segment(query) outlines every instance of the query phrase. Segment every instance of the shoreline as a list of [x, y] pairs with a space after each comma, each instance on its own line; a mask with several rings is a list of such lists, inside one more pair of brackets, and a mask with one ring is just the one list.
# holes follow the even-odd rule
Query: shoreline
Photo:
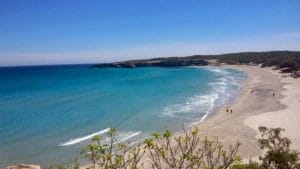
[[[217, 139], [226, 146], [234, 144], [238, 139], [242, 144], [239, 150], [239, 155], [244, 159], [256, 159], [262, 153], [258, 144], [257, 139], [259, 137], [258, 128], [260, 126], [273, 127], [281, 127], [287, 130], [282, 134], [292, 140], [292, 148], [300, 150], [300, 131], [297, 131], [297, 124], [300, 124], [300, 115], [298, 118], [296, 110], [300, 110], [300, 79], [294, 79], [289, 76], [283, 77], [286, 74], [281, 74], [277, 71], [270, 68], [262, 68], [257, 66], [239, 65], [222, 65], [221, 68], [230, 68], [246, 72], [248, 76], [243, 85], [240, 92], [236, 97], [233, 103], [230, 104], [230, 107], [234, 112], [227, 117], [225, 105], [224, 105], [215, 112], [209, 115], [203, 122], [196, 125], [200, 130], [202, 136], [206, 136], [213, 139]], [[290, 110], [294, 110], [294, 113], [287, 114]], [[285, 122], [281, 122], [284, 115]], [[272, 96], [273, 92], [276, 93], [274, 97]], [[298, 89], [299, 92], [294, 92]], [[291, 101], [295, 101], [292, 104]]]
[[[240, 95], [243, 87], [248, 78], [248, 73], [242, 70], [234, 68], [221, 66], [210, 65], [208, 68], [213, 68], [220, 69], [218, 68], [224, 69], [228, 69], [237, 70], [244, 73], [247, 77], [243, 79], [240, 83], [236, 83], [239, 85], [239, 88], [236, 93], [236, 91], [229, 94], [230, 95], [229, 98], [220, 104], [218, 105], [214, 105], [209, 109], [205, 115], [201, 117], [198, 121], [192, 122], [186, 126], [188, 129], [192, 129], [191, 128], [199, 125], [204, 122], [212, 116], [213, 116], [219, 112], [220, 110], [225, 108], [227, 104], [228, 105], [231, 105], [236, 102], [237, 99]], [[175, 132], [177, 135], [177, 133], [179, 134], [183, 132], [181, 130]], [[195, 66], [198, 67], [200, 66]]]

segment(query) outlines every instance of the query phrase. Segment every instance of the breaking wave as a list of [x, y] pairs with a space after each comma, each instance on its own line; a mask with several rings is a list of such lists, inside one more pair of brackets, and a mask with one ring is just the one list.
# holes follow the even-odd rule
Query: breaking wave
[[188, 99], [183, 103], [181, 104], [177, 104], [165, 107], [162, 114], [165, 116], [174, 117], [183, 113], [192, 113], [190, 112], [198, 113], [200, 107], [202, 109], [207, 109], [207, 110], [211, 109], [214, 105], [215, 100], [218, 99], [219, 96], [216, 94], [209, 94], [207, 95], [197, 95]]
[[219, 74], [226, 75], [228, 74], [228, 71], [222, 68], [211, 67], [207, 67], [208, 70]]
[[[100, 135], [106, 133], [111, 129], [109, 128], [105, 129], [100, 131], [86, 136], [73, 139], [70, 140], [64, 143], [59, 145], [60, 146], [62, 147], [69, 146], [85, 141], [92, 138], [97, 135]], [[115, 143], [120, 143], [131, 139], [132, 138], [137, 136], [141, 134], [143, 132], [139, 131], [137, 132], [131, 131], [127, 132], [122, 132], [118, 133], [117, 138], [118, 141]], [[106, 141], [108, 141], [108, 139], [106, 136]]]
[[109, 131], [110, 129], [111, 128], [106, 128], [106, 129], [93, 133], [89, 135], [73, 139], [70, 140], [66, 142], [59, 145], [60, 146], [62, 147], [67, 146], [73, 145], [87, 140], [93, 138], [94, 136], [103, 134]]
[[140, 131], [136, 132], [131, 131], [127, 132], [122, 132], [119, 134], [117, 143], [119, 143], [129, 140], [134, 137], [135, 137], [141, 134], [142, 132]]
[[192, 113], [201, 115], [197, 121], [193, 120], [189, 125], [194, 125], [203, 122], [212, 111], [229, 101], [237, 91], [237, 89], [241, 89], [241, 80], [238, 79], [238, 77], [232, 76], [230, 70], [223, 69], [221, 68], [207, 67], [208, 70], [214, 72], [218, 78], [214, 81], [208, 84], [211, 89], [207, 93], [196, 95], [192, 97], [187, 99], [184, 103], [172, 105], [168, 106], [163, 109], [162, 115], [170, 117], [178, 117], [182, 116], [186, 117], [185, 114]]

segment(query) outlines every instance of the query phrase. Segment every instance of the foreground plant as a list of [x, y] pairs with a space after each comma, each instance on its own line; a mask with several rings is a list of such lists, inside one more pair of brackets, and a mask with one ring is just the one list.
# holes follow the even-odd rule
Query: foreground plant
[[[218, 141], [212, 141], [207, 138], [200, 138], [198, 127], [188, 132], [185, 130], [184, 135], [176, 137], [172, 135], [171, 131], [167, 130], [163, 133], [154, 133], [151, 138], [146, 139], [141, 145], [129, 147], [129, 144], [122, 144], [117, 142], [117, 132], [115, 129], [111, 129], [107, 134], [108, 140], [104, 140], [101, 136], [97, 136], [92, 139], [92, 143], [88, 145], [83, 149], [82, 154], [91, 162], [91, 168], [108, 169], [127, 169], [146, 168], [163, 169], [168, 168], [177, 169], [192, 168], [207, 168], [212, 169], [217, 168], [224, 169], [228, 167], [239, 160], [237, 153], [240, 144], [238, 141], [234, 146], [230, 146], [226, 151]], [[145, 159], [149, 157], [148, 165], [144, 166], [141, 162], [142, 157]], [[147, 157], [143, 155], [147, 154]]]
[[145, 140], [145, 146], [148, 150], [150, 155], [151, 163], [152, 161], [151, 167], [157, 169], [187, 169], [191, 168], [208, 169], [225, 169], [232, 165], [235, 162], [239, 161], [239, 157], [237, 156], [237, 152], [240, 145], [238, 141], [234, 146], [230, 146], [226, 151], [221, 144], [217, 141], [212, 141], [207, 138], [201, 139], [200, 137], [198, 128], [195, 128], [189, 132], [184, 130], [184, 135], [180, 136], [172, 136], [171, 131], [167, 130], [162, 135], [158, 133], [154, 133], [151, 138]]
[[[163, 133], [153, 133], [152, 136], [139, 145], [135, 146], [130, 146], [130, 143], [122, 144], [117, 141], [117, 132], [115, 129], [111, 129], [107, 135], [108, 140], [103, 139], [100, 135], [93, 138], [92, 143], [88, 145], [83, 149], [82, 153], [90, 162], [92, 169], [134, 169], [141, 168], [164, 169], [300, 169], [299, 156], [299, 152], [290, 150], [291, 141], [287, 138], [281, 136], [281, 132], [285, 130], [278, 128], [273, 128], [269, 129], [265, 127], [258, 127], [262, 137], [258, 141], [265, 155], [260, 156], [260, 162], [256, 162], [242, 163], [237, 153], [241, 144], [237, 141], [234, 145], [226, 148], [217, 140], [213, 141], [205, 137], [205, 138], [200, 137], [198, 127], [188, 131], [184, 130], [184, 134], [177, 136], [173, 135], [171, 131], [167, 130]], [[79, 167], [78, 163], [75, 163], [75, 165], [67, 167], [56, 167], [59, 169], [78, 169]], [[141, 162], [143, 158], [143, 161], [148, 160], [145, 165]]]
[[127, 144], [118, 143], [117, 138], [117, 133], [116, 129], [110, 129], [107, 135], [109, 141], [105, 141], [100, 135], [96, 136], [92, 139], [92, 143], [88, 145], [82, 150], [82, 155], [90, 161], [92, 165], [91, 168], [96, 169], [94, 168], [105, 169], [127, 169], [125, 168], [137, 169], [140, 161], [145, 152], [146, 151], [141, 149], [141, 146], [137, 146], [131, 147]]
[[290, 148], [291, 143], [290, 139], [281, 136], [281, 132], [285, 130], [281, 128], [275, 128], [259, 127], [259, 132], [261, 133], [261, 137], [258, 141], [261, 149], [264, 153], [263, 155], [259, 157], [260, 161], [259, 163], [251, 161], [247, 164], [242, 164], [233, 166], [232, 169], [300, 169], [299, 157], [300, 153], [298, 151], [292, 150]]
[[259, 127], [259, 130], [261, 134], [261, 139], [258, 140], [260, 144], [262, 150], [266, 152], [264, 156], [260, 156], [260, 160], [262, 161], [262, 167], [268, 169], [300, 169], [299, 156], [300, 155], [298, 151], [294, 151], [290, 150], [290, 147], [291, 143], [290, 139], [281, 136], [281, 132], [285, 130], [281, 128], [273, 128], [269, 129], [265, 127]]

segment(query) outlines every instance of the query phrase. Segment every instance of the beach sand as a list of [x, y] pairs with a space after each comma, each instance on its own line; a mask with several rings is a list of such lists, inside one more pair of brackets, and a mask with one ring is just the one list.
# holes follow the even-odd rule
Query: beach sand
[[[247, 72], [249, 77], [245, 82], [241, 90], [240, 94], [232, 105], [228, 105], [233, 111], [233, 113], [226, 113], [226, 106], [222, 107], [219, 111], [210, 116], [201, 124], [197, 125], [202, 133], [202, 135], [212, 138], [217, 138], [225, 145], [234, 144], [237, 139], [242, 143], [238, 154], [244, 159], [256, 159], [262, 153], [259, 147], [257, 140], [258, 137], [259, 139], [258, 126], [275, 127], [281, 127], [287, 129], [283, 134], [291, 139], [292, 143], [292, 148], [300, 150], [300, 98], [300, 79], [294, 79], [287, 75], [281, 74], [277, 71], [270, 68], [261, 68], [257, 66], [236, 65], [232, 66], [227, 65], [223, 67], [241, 70]], [[276, 96], [272, 96], [274, 92]]]
[[281, 75], [273, 71], [269, 72], [276, 75], [280, 80], [280, 82], [284, 84], [282, 93], [283, 97], [279, 98], [279, 102], [285, 106], [285, 108], [274, 111], [270, 111], [256, 115], [250, 117], [245, 120], [245, 124], [251, 127], [252, 129], [257, 130], [258, 126], [265, 126], [274, 128], [275, 127], [280, 127], [287, 130], [282, 134], [292, 140], [292, 149], [300, 150], [300, 93], [300, 79], [289, 78], [285, 78]]

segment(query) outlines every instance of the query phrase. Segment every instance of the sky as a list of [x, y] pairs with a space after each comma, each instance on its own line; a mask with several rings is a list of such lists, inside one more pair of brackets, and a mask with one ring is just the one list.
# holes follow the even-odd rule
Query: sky
[[67, 64], [108, 62], [134, 59], [173, 56], [181, 56], [197, 54], [215, 54], [248, 51], [293, 50], [300, 51], [300, 0], [295, 0], [0, 0], [0, 66], [32, 65]]

